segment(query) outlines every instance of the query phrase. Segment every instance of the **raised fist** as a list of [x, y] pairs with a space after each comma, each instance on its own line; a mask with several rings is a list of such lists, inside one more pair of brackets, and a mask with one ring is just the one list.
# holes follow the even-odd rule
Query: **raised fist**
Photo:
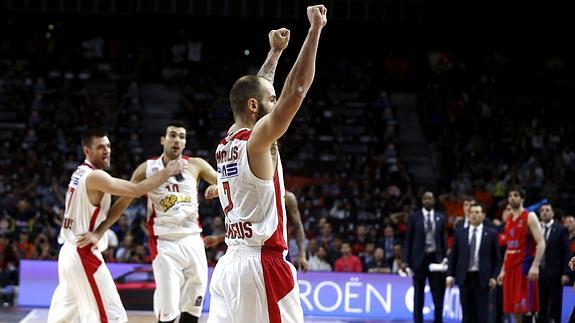
[[307, 15], [310, 22], [311, 28], [315, 27], [319, 29], [323, 28], [326, 25], [327, 21], [327, 9], [322, 5], [313, 5], [315, 6], [311, 6], [307, 7]]
[[284, 28], [280, 28], [280, 29], [270, 31], [269, 36], [268, 34], [270, 45], [270, 47], [273, 49], [281, 50], [285, 49], [288, 45], [288, 44], [290, 37], [290, 32], [288, 29]]

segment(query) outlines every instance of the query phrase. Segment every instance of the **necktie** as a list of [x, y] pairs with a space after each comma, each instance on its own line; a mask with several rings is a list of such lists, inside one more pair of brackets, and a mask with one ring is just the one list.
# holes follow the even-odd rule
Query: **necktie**
[[427, 232], [431, 232], [433, 229], [431, 219], [431, 215], [432, 214], [428, 213], [426, 215], [426, 230]]
[[547, 242], [548, 236], [549, 226], [545, 225], [544, 234], [544, 238]]
[[469, 269], [472, 268], [475, 264], [475, 260], [476, 240], [476, 236], [477, 228], [473, 228], [472, 234], [469, 246], [470, 250], [469, 259]]
[[424, 212], [425, 222], [425, 245], [426, 251], [432, 247], [432, 230], [433, 230], [431, 221], [430, 220], [430, 215], [427, 211], [425, 214]]

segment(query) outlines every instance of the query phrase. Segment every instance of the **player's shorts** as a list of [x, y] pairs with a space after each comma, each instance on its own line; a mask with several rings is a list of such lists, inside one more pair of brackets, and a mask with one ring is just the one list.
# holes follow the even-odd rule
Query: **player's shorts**
[[194, 316], [199, 317], [201, 313], [208, 282], [208, 268], [203, 239], [198, 232], [174, 241], [161, 239], [157, 239], [157, 255], [152, 262], [156, 284], [156, 289], [154, 295], [154, 312], [161, 321], [172, 321], [183, 312], [187, 312]]
[[81, 322], [127, 322], [127, 315], [118, 293], [113, 279], [99, 251], [93, 250], [89, 247], [80, 249], [73, 243], [65, 242], [59, 253], [58, 265], [59, 283], [52, 297], [48, 318], [48, 322], [60, 322], [64, 323]]
[[210, 287], [211, 298], [208, 322], [213, 323], [246, 322], [271, 323], [298, 323], [304, 321], [295, 269], [293, 265], [285, 260], [281, 252], [242, 246], [231, 246], [218, 262], [213, 272]]
[[539, 296], [538, 281], [536, 280], [532, 281], [527, 278], [527, 271], [521, 266], [517, 266], [505, 270], [505, 273], [503, 283], [503, 309], [504, 313], [514, 313], [519, 314], [539, 311]]

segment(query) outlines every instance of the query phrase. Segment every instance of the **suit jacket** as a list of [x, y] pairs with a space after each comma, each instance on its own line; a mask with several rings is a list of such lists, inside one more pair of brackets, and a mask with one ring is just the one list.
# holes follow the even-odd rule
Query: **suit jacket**
[[566, 228], [554, 221], [550, 229], [549, 235], [547, 239], [543, 262], [544, 262], [544, 266], [542, 266], [541, 274], [559, 278], [564, 274], [569, 274], [570, 270], [568, 267], [569, 260], [571, 259], [571, 252], [569, 244], [569, 234]]
[[[422, 267], [425, 251], [425, 238], [426, 238], [424, 222], [425, 218], [421, 209], [418, 209], [411, 214], [408, 221], [404, 241], [404, 246], [402, 252], [402, 261], [406, 263], [412, 270], [417, 271], [423, 269]], [[445, 216], [440, 212], [434, 209], [435, 231], [435, 239], [436, 249], [434, 262], [440, 263], [446, 255], [446, 251]]]
[[[490, 278], [496, 278], [499, 273], [501, 265], [501, 259], [500, 250], [498, 244], [497, 233], [495, 230], [484, 225], [479, 248], [479, 270], [478, 272], [481, 286], [487, 287]], [[469, 227], [456, 231], [454, 242], [449, 258], [448, 271], [448, 276], [455, 277], [457, 284], [461, 286], [465, 284], [465, 280], [467, 275], [470, 257], [469, 238]]]

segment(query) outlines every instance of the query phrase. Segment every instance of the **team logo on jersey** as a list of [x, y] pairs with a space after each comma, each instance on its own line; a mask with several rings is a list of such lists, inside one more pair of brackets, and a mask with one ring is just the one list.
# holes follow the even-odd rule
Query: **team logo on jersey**
[[171, 208], [178, 203], [190, 203], [191, 201], [191, 197], [189, 196], [172, 195], [168, 195], [159, 202], [160, 207], [162, 208], [163, 212], [165, 212]]
[[77, 169], [72, 176], [71, 179], [69, 186], [77, 187], [79, 184], [79, 182], [82, 177], [86, 172], [85, 170], [81, 169]]
[[159, 170], [159, 168], [157, 167], [153, 167], [151, 170], [152, 174], [154, 174], [158, 172]]
[[508, 248], [511, 249], [518, 249], [520, 247], [520, 243], [519, 240], [508, 240], [507, 245]]
[[218, 166], [217, 171], [220, 175], [220, 179], [224, 179], [233, 177], [238, 176], [238, 167], [237, 163], [233, 163], [223, 164], [222, 166]]
[[522, 219], [520, 220], [519, 220], [517, 225], [518, 227], [522, 227], [523, 225], [524, 224]]

